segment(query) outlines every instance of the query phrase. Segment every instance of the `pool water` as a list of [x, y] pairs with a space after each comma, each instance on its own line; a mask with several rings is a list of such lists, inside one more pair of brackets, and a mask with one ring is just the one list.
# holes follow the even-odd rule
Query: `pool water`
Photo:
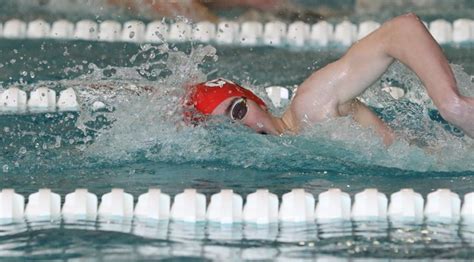
[[[340, 48], [297, 50], [289, 48], [213, 46], [186, 43], [178, 45], [164, 46], [76, 41], [29, 40], [25, 41], [1, 39], [0, 44], [0, 81], [3, 88], [19, 84], [26, 91], [44, 85], [57, 91], [72, 87], [76, 90], [82, 107], [80, 113], [72, 112], [10, 115], [0, 115], [0, 188], [13, 188], [24, 197], [46, 186], [62, 196], [79, 188], [85, 188], [100, 196], [114, 187], [122, 188], [137, 197], [151, 187], [158, 187], [172, 196], [187, 188], [196, 188], [208, 197], [224, 188], [230, 188], [243, 196], [265, 187], [280, 196], [294, 188], [302, 188], [316, 196], [329, 188], [336, 187], [353, 195], [371, 186], [388, 195], [402, 188], [411, 188], [424, 195], [438, 188], [449, 188], [462, 196], [472, 191], [474, 183], [474, 142], [439, 118], [426, 96], [419, 81], [400, 64], [396, 64], [363, 96], [400, 136], [395, 144], [387, 149], [370, 131], [358, 128], [350, 119], [341, 118], [316, 125], [302, 135], [277, 137], [258, 135], [223, 118], [212, 119], [205, 126], [191, 127], [182, 124], [178, 104], [186, 83], [221, 77], [232, 79], [252, 88], [257, 93], [265, 97], [264, 88], [271, 85], [283, 86], [292, 90], [313, 71], [338, 58], [344, 51]], [[85, 221], [74, 223], [51, 221], [43, 223], [11, 224], [0, 227], [0, 256], [6, 259], [62, 259], [83, 258], [115, 260], [173, 258], [216, 259], [278, 259], [311, 260], [315, 258], [412, 258], [421, 259], [442, 258], [470, 260], [474, 255], [474, 228], [465, 225], [437, 223], [399, 224], [377, 221], [338, 225], [326, 224], [284, 225], [280, 227], [256, 228], [248, 225], [223, 228], [203, 224], [193, 225], [179, 223], [142, 225], [129, 222], [113, 223]], [[474, 96], [474, 49], [470, 46], [444, 47], [456, 73], [461, 92]], [[399, 86], [408, 92], [406, 97], [398, 102], [379, 90], [386, 83]], [[95, 112], [91, 109], [95, 101], [104, 102], [108, 108]], [[137, 86], [151, 86], [152, 92], [135, 91]], [[276, 114], [281, 113], [283, 108], [271, 108]]]

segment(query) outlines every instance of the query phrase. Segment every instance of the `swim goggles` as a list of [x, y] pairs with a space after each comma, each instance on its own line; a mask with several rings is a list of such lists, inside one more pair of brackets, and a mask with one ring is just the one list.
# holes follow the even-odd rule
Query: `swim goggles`
[[246, 115], [248, 111], [247, 100], [245, 97], [240, 97], [242, 98], [235, 99], [232, 103], [229, 109], [228, 114], [231, 119], [235, 121], [238, 121], [243, 119]]

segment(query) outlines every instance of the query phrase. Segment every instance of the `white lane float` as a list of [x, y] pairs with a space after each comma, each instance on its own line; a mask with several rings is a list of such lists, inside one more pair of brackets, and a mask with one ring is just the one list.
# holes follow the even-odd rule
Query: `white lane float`
[[462, 207], [461, 214], [463, 220], [463, 224], [464, 223], [474, 224], [474, 192], [470, 193], [469, 193], [464, 196], [464, 203]]
[[[279, 46], [284, 43], [298, 47], [305, 46], [309, 43], [317, 47], [325, 47], [331, 42], [347, 47], [357, 40], [366, 36], [378, 28], [380, 24], [374, 21], [363, 21], [358, 26], [348, 21], [343, 21], [335, 26], [325, 21], [321, 21], [315, 24], [307, 24], [302, 21], [296, 21], [290, 24], [286, 24], [280, 21], [271, 21], [264, 24], [254, 21], [247, 21], [240, 23], [233, 21], [223, 21], [217, 24], [206, 21], [191, 24], [181, 21], [169, 24], [162, 21], [153, 21], [146, 25], [144, 21], [130, 20], [122, 24], [116, 21], [110, 20], [103, 21], [99, 25], [93, 20], [82, 20], [74, 24], [65, 20], [54, 21], [52, 25], [40, 19], [32, 21], [27, 24], [19, 19], [11, 19], [0, 26], [0, 37], [15, 39], [29, 38], [34, 39], [44, 39], [49, 38], [75, 40], [96, 40], [112, 42], [119, 41], [142, 43], [182, 42], [193, 40], [206, 43], [215, 41], [220, 44], [231, 44], [248, 46], [262, 44]], [[425, 25], [440, 44], [474, 42], [474, 20], [462, 18], [451, 23], [441, 19], [435, 20], [428, 24], [423, 21]]]
[[243, 200], [241, 196], [233, 192], [233, 190], [228, 189], [224, 189], [219, 193], [217, 193], [211, 196], [210, 203], [207, 212], [207, 220], [211, 222], [223, 224], [229, 224], [238, 223], [242, 222]]
[[74, 35], [74, 24], [71, 22], [67, 20], [57, 20], [52, 24], [50, 33], [50, 37], [56, 39], [71, 39]]
[[4, 189], [0, 191], [0, 224], [6, 223], [10, 223], [15, 220], [23, 219], [24, 215], [24, 209], [25, 205], [24, 198], [22, 195], [16, 193], [14, 189]]
[[224, 22], [220, 22], [217, 26], [217, 29], [215, 41], [220, 44], [232, 44], [236, 43], [239, 37], [239, 33], [240, 27], [238, 23], [231, 21], [222, 21]]
[[51, 32], [50, 24], [45, 21], [41, 19], [37, 19], [30, 22], [29, 22], [27, 30], [27, 37], [31, 39], [35, 39], [48, 38], [50, 37], [50, 30]]
[[173, 220], [187, 222], [191, 223], [204, 222], [206, 219], [206, 198], [204, 194], [198, 193], [196, 189], [185, 189], [184, 192], [179, 194], [175, 196], [173, 205], [171, 209], [171, 217]]
[[319, 194], [318, 198], [318, 202], [316, 206], [315, 213], [315, 219], [319, 221], [342, 220], [349, 220], [351, 215], [351, 200], [350, 195], [346, 193], [341, 191], [340, 189], [334, 188]]
[[359, 24], [358, 32], [358, 36], [357, 39], [359, 39], [359, 40], [365, 37], [371, 33], [376, 30], [381, 26], [380, 23], [373, 21], [365, 21]]
[[171, 200], [169, 195], [162, 193], [160, 189], [150, 188], [148, 192], [140, 195], [134, 211], [135, 217], [142, 219], [153, 220], [168, 220], [170, 216], [170, 212]]
[[169, 29], [169, 25], [162, 21], [154, 21], [150, 23], [149, 23], [146, 28], [145, 38], [147, 42], [154, 43], [159, 43], [164, 42], [168, 39]]
[[97, 215], [98, 205], [98, 199], [96, 195], [90, 192], [86, 189], [76, 189], [74, 192], [67, 194], [65, 198], [65, 202], [62, 208], [62, 213], [63, 217], [67, 218], [78, 219], [84, 219], [95, 220]]
[[458, 43], [462, 43], [469, 42], [474, 40], [474, 20], [468, 19], [458, 19], [453, 22], [453, 42]]
[[313, 195], [307, 192], [303, 189], [293, 189], [292, 191], [283, 195], [279, 213], [279, 219], [281, 222], [292, 223], [302, 223], [313, 222], [314, 220], [315, 200]]
[[37, 113], [50, 112], [63, 111], [77, 111], [80, 109], [76, 94], [73, 88], [70, 88], [60, 91], [58, 100], [56, 97], [56, 93], [54, 90], [44, 87], [40, 87], [30, 93], [28, 100], [27, 93], [21, 90], [17, 87], [11, 87], [0, 93], [0, 112], [20, 113], [25, 112], [28, 107], [29, 112]]
[[98, 40], [99, 36], [98, 29], [98, 25], [96, 22], [89, 20], [82, 20], [78, 22], [77, 21], [74, 34], [74, 38], [80, 40]]
[[381, 90], [387, 93], [393, 98], [397, 100], [400, 99], [405, 96], [405, 92], [402, 88], [394, 86], [391, 86], [384, 83], [382, 88]]
[[412, 189], [404, 189], [392, 194], [390, 199], [390, 203], [388, 211], [388, 214], [391, 220], [400, 220], [419, 221], [423, 221], [423, 214], [424, 200], [421, 194], [417, 193]]
[[26, 23], [18, 19], [12, 19], [5, 22], [5, 23], [3, 27], [3, 37], [6, 38], [17, 39], [21, 39], [26, 37], [27, 25]]
[[56, 93], [54, 90], [44, 87], [40, 87], [30, 93], [30, 97], [28, 101], [28, 108], [30, 112], [48, 112], [55, 111], [56, 105]]
[[25, 215], [28, 220], [52, 220], [59, 219], [61, 214], [60, 212], [61, 206], [61, 198], [58, 194], [54, 193], [49, 189], [45, 188], [46, 189], [41, 189], [36, 193], [31, 194], [28, 198], [28, 202], [25, 211]]
[[273, 21], [266, 23], [264, 27], [263, 40], [264, 44], [276, 46], [282, 45], [286, 36], [287, 30], [287, 25], [284, 23], [280, 21]]
[[354, 198], [354, 204], [352, 208], [352, 218], [356, 220], [376, 219], [385, 219], [387, 216], [387, 208], [388, 202], [387, 197], [376, 189], [366, 189], [361, 192], [356, 194]]
[[265, 89], [268, 96], [272, 102], [275, 107], [280, 107], [285, 102], [289, 101], [290, 97], [290, 93], [288, 89], [284, 87], [278, 86], [270, 86]]
[[357, 26], [348, 21], [344, 21], [338, 24], [337, 23], [334, 34], [333, 41], [340, 45], [347, 46], [345, 47], [352, 45], [352, 43], [356, 41], [357, 37]]
[[140, 43], [144, 42], [145, 38], [145, 31], [146, 33], [145, 25], [142, 21], [132, 20], [133, 21], [128, 21], [124, 23], [122, 31], [122, 41], [127, 42], [133, 42]]
[[58, 111], [78, 111], [79, 109], [79, 105], [76, 94], [73, 88], [70, 88], [60, 91], [59, 95], [59, 99], [57, 101], [57, 105]]
[[99, 32], [98, 37], [101, 41], [105, 41], [110, 42], [120, 41], [122, 36], [122, 25], [118, 22], [111, 20], [106, 20], [102, 22], [101, 22], [99, 26]]
[[98, 211], [98, 215], [104, 218], [109, 218], [113, 219], [118, 218], [120, 219], [125, 218], [132, 218], [133, 216], [134, 199], [132, 195], [128, 193], [124, 192], [124, 190], [119, 188], [113, 188], [110, 193], [105, 193], [101, 198], [101, 202]]
[[447, 21], [442, 19], [437, 19], [439, 20], [432, 21], [429, 25], [429, 30], [432, 35], [436, 41], [440, 44], [446, 44], [452, 41], [452, 39], [453, 29], [452, 24]]
[[243, 212], [244, 221], [248, 223], [260, 225], [265, 225], [278, 222], [278, 214], [279, 202], [278, 198], [274, 193], [270, 193], [268, 189], [258, 189], [256, 192], [248, 195], [246, 201]]
[[302, 47], [303, 45], [304, 47], [307, 42], [307, 41], [310, 37], [311, 32], [311, 28], [310, 25], [305, 23], [301, 21], [297, 21], [297, 22], [292, 23], [288, 26], [287, 39], [287, 43], [292, 46]]
[[192, 29], [192, 39], [195, 41], [206, 43], [214, 40], [216, 35], [216, 26], [215, 24], [208, 21], [203, 21], [195, 24]]
[[320, 21], [312, 26], [310, 39], [313, 44], [317, 46], [321, 46], [323, 47], [327, 46], [332, 39], [333, 39], [334, 27], [333, 25], [325, 21]]
[[[110, 193], [104, 194], [99, 206], [97, 196], [86, 189], [78, 189], [66, 195], [64, 203], [61, 210], [61, 196], [48, 189], [42, 189], [30, 195], [26, 207], [24, 197], [11, 189], [0, 190], [0, 223], [11, 222], [25, 217], [31, 221], [57, 220], [62, 216], [66, 220], [71, 218], [78, 219], [95, 220], [98, 215], [102, 221], [110, 222], [119, 221], [128, 223], [125, 227], [117, 226], [120, 231], [129, 231], [133, 217], [141, 221], [165, 221], [171, 220], [189, 222], [190, 227], [197, 222], [211, 222], [215, 224], [228, 225], [245, 222], [255, 231], [265, 228], [269, 228], [275, 223], [312, 223], [315, 219], [320, 224], [336, 221], [361, 221], [388, 219], [394, 222], [421, 222], [424, 218], [431, 222], [474, 224], [474, 192], [465, 194], [461, 210], [461, 200], [457, 194], [447, 189], [439, 189], [429, 194], [423, 211], [423, 197], [411, 189], [403, 189], [391, 195], [390, 204], [387, 210], [387, 197], [376, 189], [367, 189], [355, 195], [351, 211], [351, 197], [339, 189], [330, 189], [319, 194], [316, 208], [314, 208], [316, 200], [311, 194], [302, 189], [295, 189], [283, 195], [280, 207], [277, 195], [271, 193], [266, 189], [259, 189], [254, 193], [247, 195], [245, 205], [241, 196], [228, 189], [223, 190], [211, 196], [209, 206], [206, 213], [206, 197], [193, 189], [187, 189], [175, 196], [172, 208], [170, 196], [152, 188], [147, 193], [140, 195], [134, 209], [134, 196], [121, 189], [112, 189]], [[111, 230], [118, 229], [112, 225]]]
[[458, 221], [460, 217], [461, 201], [458, 194], [455, 193], [448, 189], [439, 189], [435, 191], [428, 194], [427, 198], [427, 202], [424, 210], [424, 214], [427, 220], [432, 220], [436, 221], [438, 220], [456, 222]]
[[11, 87], [6, 90], [0, 94], [0, 111], [15, 112], [22, 112], [26, 111], [27, 105], [27, 93], [21, 90], [17, 87]]
[[263, 35], [263, 26], [261, 23], [253, 21], [242, 22], [241, 27], [240, 36], [239, 40], [240, 44], [247, 46], [248, 45], [255, 45], [259, 44]]
[[182, 42], [190, 40], [192, 35], [192, 25], [185, 22], [179, 21], [181, 22], [172, 23], [170, 26], [169, 32], [168, 39], [173, 42]]

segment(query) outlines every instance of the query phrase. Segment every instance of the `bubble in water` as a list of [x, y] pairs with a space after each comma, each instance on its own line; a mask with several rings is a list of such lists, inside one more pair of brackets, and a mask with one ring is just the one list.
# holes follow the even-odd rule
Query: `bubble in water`
[[9, 170], [9, 166], [6, 164], [2, 166], [2, 169], [4, 173], [7, 173]]
[[27, 150], [25, 147], [21, 147], [19, 150], [19, 153], [23, 155], [24, 154], [28, 151]]

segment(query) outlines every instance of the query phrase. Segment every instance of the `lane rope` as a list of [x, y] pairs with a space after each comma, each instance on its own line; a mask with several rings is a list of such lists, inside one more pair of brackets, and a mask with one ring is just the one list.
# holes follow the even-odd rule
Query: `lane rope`
[[[273, 46], [314, 47], [340, 46], [346, 47], [369, 34], [379, 27], [380, 23], [373, 21], [366, 21], [356, 24], [346, 20], [336, 24], [323, 21], [313, 24], [298, 21], [288, 24], [278, 21], [263, 23], [252, 21], [247, 21], [239, 23], [234, 21], [224, 21], [217, 24], [205, 21], [192, 24], [183, 22], [167, 23], [160, 21], [154, 21], [147, 24], [141, 21], [134, 20], [121, 23], [112, 20], [108, 20], [98, 23], [91, 20], [82, 20], [75, 23], [65, 20], [60, 20], [50, 23], [40, 19], [28, 22], [17, 19], [12, 19], [0, 24], [0, 37], [8, 39], [48, 39], [102, 41], [107, 42], [157, 43], [166, 42], [172, 43], [190, 41], [205, 43], [214, 43], [224, 45], [254, 46], [263, 45]], [[425, 24], [439, 44], [460, 44], [474, 42], [474, 20], [463, 18], [450, 22], [442, 19], [438, 19]]]
[[37, 192], [29, 195], [26, 206], [24, 196], [18, 194], [12, 189], [4, 189], [0, 191], [0, 222], [9, 222], [25, 219], [34, 221], [39, 220], [54, 220], [62, 218], [94, 220], [98, 217], [107, 218], [115, 218], [142, 219], [155, 221], [164, 220], [182, 221], [191, 223], [206, 222], [225, 224], [243, 223], [265, 225], [276, 223], [298, 223], [334, 221], [359, 221], [382, 220], [415, 222], [432, 221], [439, 221], [452, 224], [458, 223], [467, 224], [474, 224], [474, 192], [465, 194], [462, 208], [460, 196], [448, 189], [439, 189], [427, 195], [426, 200], [412, 189], [403, 189], [390, 195], [390, 202], [385, 194], [372, 187], [356, 194], [351, 198], [349, 194], [335, 188], [320, 193], [317, 198], [303, 189], [293, 189], [280, 198], [266, 189], [259, 189], [255, 192], [247, 195], [245, 202], [242, 196], [230, 189], [224, 189], [210, 197], [209, 205], [206, 196], [195, 189], [187, 189], [172, 198], [157, 188], [150, 188], [149, 191], [139, 196], [135, 205], [134, 196], [119, 188], [115, 188], [100, 197], [100, 204], [98, 197], [86, 189], [78, 189], [66, 195], [61, 208], [61, 196], [48, 189], [41, 189]]

